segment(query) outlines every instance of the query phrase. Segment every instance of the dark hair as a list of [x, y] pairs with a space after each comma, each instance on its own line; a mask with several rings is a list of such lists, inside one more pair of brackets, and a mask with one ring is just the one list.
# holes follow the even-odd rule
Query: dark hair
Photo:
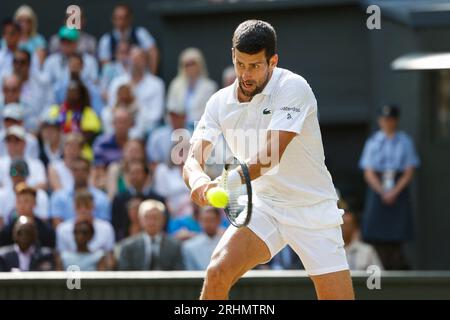
[[14, 28], [16, 32], [21, 32], [21, 28], [20, 24], [13, 19], [14, 18], [9, 17], [7, 18], [5, 18], [2, 22], [2, 32], [3, 32], [6, 26], [10, 25]]
[[248, 20], [241, 23], [235, 30], [232, 41], [233, 48], [247, 54], [255, 54], [265, 49], [265, 55], [268, 61], [277, 51], [277, 39], [275, 30], [269, 23], [259, 20]]
[[83, 109], [88, 106], [90, 106], [90, 98], [88, 90], [79, 77], [73, 74], [71, 76], [71, 81], [70, 79], [68, 90], [74, 87], [78, 90], [80, 94], [80, 98], [79, 98], [81, 106]]
[[124, 166], [124, 171], [128, 173], [130, 170], [132, 165], [141, 165], [144, 170], [144, 171], [147, 176], [150, 172], [148, 167], [145, 161], [141, 160], [133, 160], [131, 161], [127, 161]]
[[133, 12], [131, 6], [129, 4], [125, 3], [119, 3], [114, 6], [113, 12], [117, 9], [119, 8], [123, 8], [127, 10], [128, 15], [131, 17], [133, 16]]
[[30, 63], [31, 59], [31, 55], [29, 51], [25, 49], [17, 49], [14, 53], [14, 54], [18, 53], [22, 53], [22, 54], [26, 55], [27, 59], [27, 62]]

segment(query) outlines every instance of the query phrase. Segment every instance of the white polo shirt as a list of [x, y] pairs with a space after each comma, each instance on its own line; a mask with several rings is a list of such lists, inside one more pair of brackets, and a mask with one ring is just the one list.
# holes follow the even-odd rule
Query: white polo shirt
[[190, 142], [201, 139], [216, 143], [219, 134], [223, 133], [226, 141], [234, 155], [240, 159], [247, 160], [258, 152], [266, 143], [266, 134], [268, 130], [294, 132], [298, 134], [289, 144], [283, 155], [280, 164], [251, 183], [256, 196], [279, 206], [288, 207], [309, 206], [327, 200], [338, 200], [331, 176], [324, 162], [325, 158], [317, 115], [317, 101], [307, 81], [300, 76], [282, 68], [276, 68], [264, 90], [247, 103], [240, 103], [237, 98], [237, 80], [232, 85], [221, 90], [212, 96], [208, 102], [204, 113]]

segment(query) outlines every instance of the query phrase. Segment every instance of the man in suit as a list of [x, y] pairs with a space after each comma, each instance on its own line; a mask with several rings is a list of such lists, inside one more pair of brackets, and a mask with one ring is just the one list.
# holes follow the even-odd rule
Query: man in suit
[[34, 222], [29, 218], [25, 216], [20, 216], [14, 226], [13, 235], [15, 244], [0, 248], [0, 271], [4, 272], [20, 270], [21, 271], [49, 271], [55, 269], [54, 255], [51, 249], [46, 247], [39, 247], [37, 244], [37, 231]]
[[119, 255], [119, 270], [183, 270], [183, 261], [180, 243], [176, 240], [171, 238], [164, 233], [163, 229], [165, 222], [165, 217], [164, 213], [166, 209], [162, 202], [155, 200], [147, 200], [142, 202], [139, 208], [139, 219], [144, 231], [138, 235], [125, 239], [121, 247]]

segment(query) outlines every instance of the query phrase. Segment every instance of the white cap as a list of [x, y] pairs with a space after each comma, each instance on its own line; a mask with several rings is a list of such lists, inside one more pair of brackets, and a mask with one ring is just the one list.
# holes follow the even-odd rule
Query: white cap
[[13, 119], [17, 121], [23, 121], [24, 117], [23, 108], [24, 107], [17, 103], [9, 103], [4, 107], [3, 114], [3, 118], [5, 119], [10, 118], [8, 119]]

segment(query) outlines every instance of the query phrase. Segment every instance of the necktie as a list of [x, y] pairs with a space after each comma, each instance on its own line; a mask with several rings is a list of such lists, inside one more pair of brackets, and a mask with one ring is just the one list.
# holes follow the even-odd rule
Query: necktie
[[159, 257], [157, 252], [157, 248], [158, 244], [156, 240], [156, 237], [151, 237], [151, 254], [149, 270], [159, 270]]

